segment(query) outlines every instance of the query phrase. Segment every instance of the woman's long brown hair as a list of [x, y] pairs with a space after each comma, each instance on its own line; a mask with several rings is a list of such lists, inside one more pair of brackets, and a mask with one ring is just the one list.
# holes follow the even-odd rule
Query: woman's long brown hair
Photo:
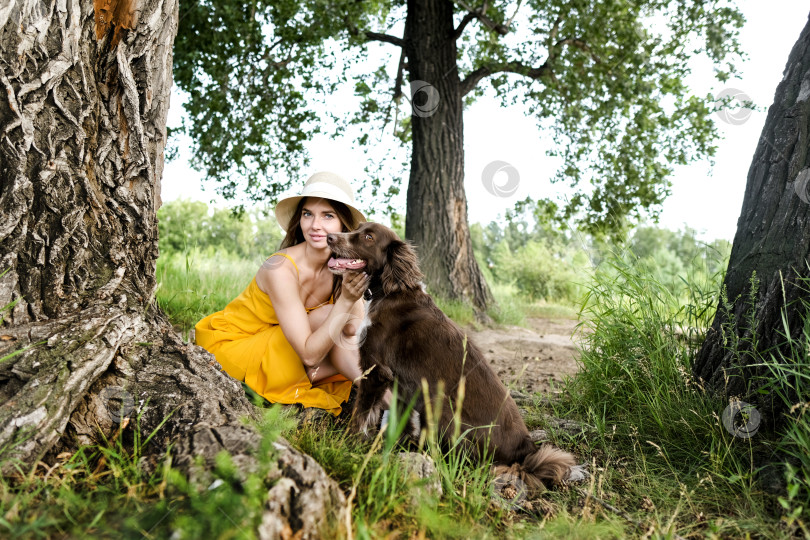
[[[300, 224], [303, 208], [309, 198], [305, 197], [300, 200], [292, 217], [288, 225], [286, 234], [279, 247], [279, 250], [299, 244], [305, 241]], [[347, 232], [352, 230], [353, 217], [348, 207], [341, 202], [328, 199], [322, 199], [332, 207], [336, 214], [342, 225], [342, 232]], [[339, 297], [342, 280], [342, 276], [334, 275], [333, 280], [332, 295], [335, 300]]]

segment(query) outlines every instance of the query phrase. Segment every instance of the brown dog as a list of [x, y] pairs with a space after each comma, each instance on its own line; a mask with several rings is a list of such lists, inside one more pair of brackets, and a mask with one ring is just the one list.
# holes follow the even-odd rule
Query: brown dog
[[[436, 397], [440, 383], [446, 391], [438, 428], [444, 443], [451, 444], [454, 410], [458, 391], [463, 380], [464, 396], [461, 411], [461, 429], [466, 447], [476, 459], [485, 454], [493, 455], [495, 464], [518, 475], [530, 489], [538, 489], [543, 482], [557, 484], [564, 480], [575, 461], [571, 454], [548, 445], [537, 448], [530, 438], [528, 431], [515, 403], [506, 388], [487, 364], [478, 348], [466, 339], [462, 330], [441, 311], [423, 289], [417, 256], [411, 246], [399, 238], [391, 229], [377, 223], [363, 223], [356, 231], [326, 236], [333, 255], [328, 267], [335, 273], [363, 270], [371, 276], [364, 326], [360, 332], [360, 359], [362, 372], [368, 372], [359, 385], [354, 418], [355, 427], [365, 434], [378, 423], [385, 392], [396, 379], [400, 403], [408, 403], [412, 397], [421, 393], [423, 379], [427, 381], [431, 398]], [[425, 403], [420, 395], [414, 408], [425, 419]]]

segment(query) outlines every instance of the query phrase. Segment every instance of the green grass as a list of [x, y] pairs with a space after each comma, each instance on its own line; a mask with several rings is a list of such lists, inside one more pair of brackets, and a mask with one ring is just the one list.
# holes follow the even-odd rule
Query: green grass
[[[596, 272], [581, 312], [571, 306], [528, 301], [513, 284], [493, 284], [497, 307], [489, 314], [499, 323], [525, 325], [526, 317], [582, 318], [585, 329], [580, 373], [563, 387], [563, 399], [550, 405], [538, 401], [527, 408], [529, 428], [549, 428], [542, 419], [551, 412], [559, 417], [576, 418], [591, 429], [583, 436], [556, 433], [557, 443], [569, 447], [592, 466], [596, 474], [584, 489], [627, 513], [632, 520], [659, 535], [736, 537], [748, 534], [783, 537], [801, 528], [808, 468], [798, 467], [791, 478], [792, 492], [781, 499], [764, 493], [756, 482], [755, 458], [774, 445], [762, 438], [745, 440], [732, 437], [719, 421], [726, 404], [708, 397], [691, 379], [690, 361], [717, 304], [720, 275], [710, 278], [703, 274], [684, 276], [682, 289], [658, 280], [654, 272], [633, 260], [614, 255]], [[349, 493], [354, 486], [357, 492], [353, 517], [359, 537], [427, 530], [434, 536], [500, 536], [507, 530], [513, 536], [618, 538], [645, 532], [610, 511], [572, 491], [551, 495], [558, 513], [541, 522], [496, 512], [480, 499], [465, 506], [473, 491], [480, 495], [480, 481], [487, 471], [468, 464], [455, 468], [438, 458], [447, 494], [429, 508], [408, 505], [409, 484], [386, 452], [369, 454], [369, 449], [342, 431], [323, 433], [307, 430], [288, 434], [305, 451], [310, 452]], [[198, 290], [224, 290], [224, 284], [201, 274], [174, 262], [180, 283], [197, 283]], [[780, 443], [799, 457], [810, 441], [807, 424], [797, 423]], [[471, 307], [438, 299], [437, 304], [462, 326], [475, 321]], [[217, 277], [216, 265], [204, 260], [198, 267]], [[235, 296], [252, 276], [252, 267], [230, 296]], [[191, 306], [179, 306], [177, 313], [194, 312]], [[463, 471], [470, 477], [453, 475], [448, 470]], [[451, 493], [463, 493], [462, 499], [447, 498]], [[479, 529], [482, 518], [493, 524]], [[356, 476], [367, 458], [364, 473]], [[218, 309], [231, 298], [222, 298]], [[202, 296], [188, 296], [194, 302]]]
[[174, 325], [178, 327], [187, 339], [189, 332], [199, 320], [210, 314], [222, 309], [248, 286], [263, 260], [245, 260], [223, 251], [212, 255], [193, 250], [185, 253], [173, 253], [162, 255], [157, 261], [157, 279], [158, 283], [157, 300], [159, 306], [167, 314]]
[[473, 323], [475, 320], [475, 315], [472, 307], [456, 300], [448, 300], [434, 295], [434, 299], [437, 305], [446, 315], [457, 323], [462, 326]]
[[520, 294], [518, 288], [513, 284], [493, 283], [490, 288], [496, 303], [496, 305], [489, 309], [488, 314], [498, 324], [506, 325], [525, 326], [526, 313], [530, 310], [532, 303], [526, 300], [524, 296]]
[[429, 480], [412, 477], [403, 466], [397, 446], [392, 445], [385, 449], [382, 437], [372, 443], [360, 441], [343, 428], [310, 426], [289, 435], [295, 444], [322, 464], [329, 475], [339, 483], [350, 497], [352, 521], [357, 538], [377, 538], [394, 532], [425, 531], [428, 537], [442, 537], [465, 538], [491, 536], [495, 534], [497, 522], [489, 523], [489, 515], [488, 466], [460, 467], [458, 458], [444, 457], [433, 452], [438, 471], [438, 479], [444, 490], [444, 495], [440, 497], [430, 490]]
[[[631, 261], [618, 257], [610, 261], [610, 266], [597, 273], [583, 310], [584, 326], [580, 371], [565, 390], [563, 402], [555, 404], [558, 416], [580, 418], [594, 429], [578, 450], [597, 466], [609, 500], [638, 520], [665, 534], [696, 535], [714, 537], [746, 537], [786, 538], [798, 530], [799, 524], [786, 525], [780, 518], [775, 496], [765, 493], [756, 481], [759, 457], [773, 454], [773, 443], [764, 436], [747, 439], [734, 437], [721, 423], [722, 410], [730, 404], [711, 397], [691, 378], [691, 362], [701, 333], [711, 321], [718, 298], [708, 292], [719, 289], [716, 283], [685, 283], [684, 291], [674, 292]], [[690, 297], [684, 305], [683, 295]]]
[[575, 320], [580, 317], [580, 313], [579, 308], [571, 305], [555, 303], [535, 302], [528, 308], [528, 314], [532, 317], [555, 319], [570, 319]]
[[[435, 476], [424, 479], [412, 475], [403, 464], [400, 454], [405, 450], [396, 444], [405, 425], [392, 413], [388, 430], [380, 433], [373, 441], [366, 441], [347, 431], [343, 425], [321, 424], [303, 426], [286, 434], [295, 445], [318, 461], [332, 478], [336, 480], [348, 495], [353, 530], [356, 538], [373, 538], [420, 535], [430, 538], [509, 538], [534, 537], [542, 527], [542, 514], [524, 514], [523, 518], [493, 502], [490, 460], [475, 464], [456, 447], [444, 451], [437, 445], [436, 420], [423, 419], [427, 426], [418, 447], [413, 449], [430, 457], [435, 467]], [[556, 508], [566, 495], [549, 493], [543, 508]]]
[[[686, 275], [682, 291], [658, 281], [650, 271], [617, 255], [595, 273], [582, 313], [580, 373], [565, 384], [557, 402], [538, 398], [524, 405], [528, 427], [547, 429], [554, 443], [575, 453], [593, 474], [586, 484], [543, 493], [530, 512], [512, 512], [492, 503], [489, 464], [472, 464], [460, 452], [443, 452], [427, 438], [421, 449], [434, 459], [442, 494], [428, 492], [429, 482], [411, 477], [398, 458], [395, 418], [390, 431], [374, 441], [362, 441], [338, 424], [293, 425], [275, 408], [269, 409], [261, 428], [268, 459], [272, 456], [272, 440], [281, 433], [297, 447], [313, 456], [341, 487], [351, 503], [350, 521], [354, 538], [402, 537], [459, 538], [688, 538], [785, 538], [807, 536], [807, 513], [810, 488], [810, 422], [806, 412], [810, 386], [807, 353], [810, 348], [810, 322], [791, 362], [763, 359], [780, 382], [773, 391], [796, 406], [786, 429], [779, 433], [760, 433], [749, 439], [734, 438], [723, 426], [720, 416], [728, 403], [711, 398], [690, 378], [691, 359], [718, 302], [719, 276], [698, 282]], [[21, 477], [0, 479], [0, 537], [122, 536], [136, 538], [254, 537], [268, 486], [259, 474], [238, 483], [230, 458], [221, 455], [212, 478], [217, 480], [215, 489], [198, 489], [167, 463], [150, 476], [138, 470], [139, 447], [126, 448], [114, 436], [104, 445], [83, 448]], [[261, 261], [243, 261], [229, 257], [207, 257], [197, 254], [162, 257], [158, 264], [159, 302], [175, 325], [187, 330], [202, 317], [221, 308], [244, 289]], [[525, 317], [577, 317], [577, 311], [567, 306], [529, 302], [511, 285], [496, 285], [492, 288], [500, 309], [492, 317], [505, 324], [525, 324]], [[788, 490], [778, 495], [766, 493], [756, 480], [761, 456], [791, 455], [795, 466], [785, 470]], [[472, 310], [458, 303], [439, 303], [461, 325], [473, 321]], [[549, 415], [579, 421], [583, 429], [567, 432], [548, 423]]]
[[226, 452], [216, 456], [216, 465], [205, 485], [195, 485], [171, 466], [171, 454], [153, 474], [146, 474], [138, 465], [142, 449], [150, 441], [148, 436], [141, 439], [137, 422], [120, 427], [134, 432], [135, 444], [131, 447], [123, 445], [120, 431], [100, 445], [82, 447], [78, 451], [58, 456], [54, 463], [17, 476], [0, 478], [0, 538], [64, 537], [69, 538], [100, 537], [146, 538], [229, 538], [241, 531], [240, 537], [252, 538], [260, 521], [269, 485], [265, 478], [273, 456], [272, 442], [289, 424], [278, 407], [266, 411], [263, 420], [256, 426], [262, 435], [257, 471], [243, 480]]
[[[781, 355], [770, 353], [761, 358], [761, 363], [770, 373], [769, 384], [765, 389], [779, 399], [786, 410], [787, 419], [777, 442], [777, 450], [790, 459], [785, 472], [787, 488], [786, 492], [777, 499], [785, 515], [785, 521], [788, 528], [801, 529], [806, 538], [810, 538], [810, 525], [806, 524], [810, 516], [810, 415], [807, 410], [810, 406], [810, 301], [801, 297], [799, 308], [804, 315], [803, 325], [796, 339], [787, 323], [787, 317], [783, 316], [781, 332], [785, 342]], [[805, 294], [810, 295], [810, 279], [804, 278], [801, 286]]]
[[[533, 301], [520, 291], [516, 285], [495, 282], [490, 285], [495, 304], [486, 312], [497, 325], [527, 326], [526, 317], [540, 317], [556, 319], [577, 319], [579, 315], [578, 307], [562, 303], [539, 301]], [[441, 310], [461, 326], [474, 323], [476, 319], [472, 307], [457, 301], [447, 300], [434, 295], [434, 299]]]

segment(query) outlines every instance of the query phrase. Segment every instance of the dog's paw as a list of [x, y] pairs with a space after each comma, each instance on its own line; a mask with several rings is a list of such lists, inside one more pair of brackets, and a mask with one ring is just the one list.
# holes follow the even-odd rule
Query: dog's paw
[[419, 412], [414, 410], [411, 414], [409, 421], [410, 430], [410, 435], [413, 439], [418, 440], [421, 432], [421, 420]]
[[374, 408], [365, 415], [358, 418], [356, 423], [357, 431], [366, 438], [371, 438], [376, 431], [380, 420], [380, 408]]
[[[412, 439], [418, 440], [421, 433], [421, 426], [420, 415], [418, 411], [412, 411], [407, 426], [407, 433]], [[385, 431], [388, 425], [390, 417], [390, 409], [386, 409], [383, 413], [381, 418], [379, 427], [381, 431]]]

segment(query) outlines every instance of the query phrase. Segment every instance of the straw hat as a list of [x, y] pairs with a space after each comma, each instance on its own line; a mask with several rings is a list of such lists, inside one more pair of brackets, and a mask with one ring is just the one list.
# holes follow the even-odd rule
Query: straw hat
[[275, 208], [275, 214], [277, 221], [284, 231], [286, 231], [300, 200], [306, 197], [317, 198], [322, 198], [343, 203], [350, 209], [353, 220], [350, 226], [354, 229], [362, 222], [366, 221], [364, 215], [354, 207], [354, 192], [350, 184], [343, 177], [331, 172], [318, 172], [309, 177], [299, 195], [287, 197], [279, 201]]

